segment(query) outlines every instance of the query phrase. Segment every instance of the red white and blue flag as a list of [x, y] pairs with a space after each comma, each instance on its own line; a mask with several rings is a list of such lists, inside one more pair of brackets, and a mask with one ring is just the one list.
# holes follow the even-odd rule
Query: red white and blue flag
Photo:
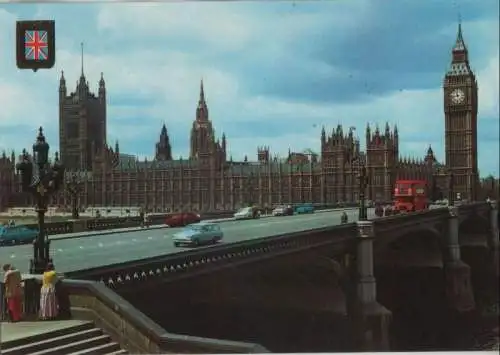
[[44, 61], [49, 58], [48, 39], [47, 31], [35, 30], [26, 30], [25, 33], [25, 41], [24, 45], [25, 49], [25, 60]]

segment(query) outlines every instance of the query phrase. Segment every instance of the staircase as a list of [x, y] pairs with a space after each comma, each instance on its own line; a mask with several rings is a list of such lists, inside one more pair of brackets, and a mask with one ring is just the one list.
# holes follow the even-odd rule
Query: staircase
[[95, 327], [93, 322], [84, 322], [84, 323], [42, 333], [2, 343], [0, 353], [3, 355], [82, 355], [86, 354], [93, 355], [114, 355], [129, 354], [124, 350], [120, 349], [120, 345], [112, 341], [111, 337], [103, 333], [101, 329]]

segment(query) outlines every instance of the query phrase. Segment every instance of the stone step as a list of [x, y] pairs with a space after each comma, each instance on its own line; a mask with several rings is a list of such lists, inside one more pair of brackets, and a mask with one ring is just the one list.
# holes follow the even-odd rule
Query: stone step
[[[23, 346], [45, 341], [50, 339], [84, 331], [95, 328], [93, 322], [89, 321], [74, 325], [62, 327], [62, 328], [46, 331], [41, 332], [27, 336], [2, 342], [1, 344], [2, 354], [18, 355], [22, 355], [26, 354], [26, 350]], [[20, 348], [20, 351], [15, 349]]]
[[31, 353], [31, 352], [26, 353], [26, 355], [68, 355], [72, 354], [76, 352], [106, 344], [111, 342], [111, 338], [107, 335], [100, 335], [77, 342], [63, 343], [58, 346], [45, 349], [41, 351]]
[[75, 330], [71, 333], [58, 336], [55, 334], [45, 334], [46, 339], [38, 341], [32, 341], [28, 343], [8, 349], [3, 349], [2, 355], [21, 355], [30, 353], [34, 353], [57, 347], [65, 344], [69, 344], [86, 340], [87, 339], [102, 335], [102, 331], [100, 329], [92, 327], [92, 328], [81, 330]]
[[92, 354], [99, 355], [122, 354], [126, 354], [126, 352], [125, 351], [120, 349], [120, 345], [118, 343], [112, 342], [110, 340], [110, 342], [100, 345], [93, 347], [83, 349], [83, 350], [71, 353], [71, 355], [83, 355]]

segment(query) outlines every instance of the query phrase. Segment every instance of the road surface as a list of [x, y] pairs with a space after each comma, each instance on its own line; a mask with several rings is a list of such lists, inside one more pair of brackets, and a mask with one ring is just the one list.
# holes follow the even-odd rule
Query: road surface
[[[51, 254], [58, 272], [66, 272], [107, 265], [133, 260], [158, 256], [188, 249], [173, 247], [172, 235], [180, 230], [180, 228], [168, 228], [166, 229], [146, 229], [139, 232], [120, 233], [59, 240], [55, 239], [51, 241]], [[338, 225], [340, 221], [341, 211], [328, 212], [291, 216], [269, 218], [258, 220], [233, 221], [220, 224], [224, 234], [223, 243], [227, 243], [324, 227]], [[29, 272], [29, 261], [33, 256], [33, 247], [29, 245], [0, 247], [0, 263], [10, 263], [14, 265], [22, 272]], [[348, 210], [349, 221], [357, 220], [358, 210]], [[373, 215], [373, 210], [369, 210], [369, 216]]]

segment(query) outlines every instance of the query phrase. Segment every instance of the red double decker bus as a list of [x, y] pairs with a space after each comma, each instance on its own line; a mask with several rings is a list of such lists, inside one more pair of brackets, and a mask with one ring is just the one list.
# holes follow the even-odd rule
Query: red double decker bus
[[394, 204], [393, 211], [394, 213], [405, 212], [411, 212], [425, 210], [429, 208], [428, 189], [428, 185], [426, 181], [422, 180], [397, 180], [394, 192]]

